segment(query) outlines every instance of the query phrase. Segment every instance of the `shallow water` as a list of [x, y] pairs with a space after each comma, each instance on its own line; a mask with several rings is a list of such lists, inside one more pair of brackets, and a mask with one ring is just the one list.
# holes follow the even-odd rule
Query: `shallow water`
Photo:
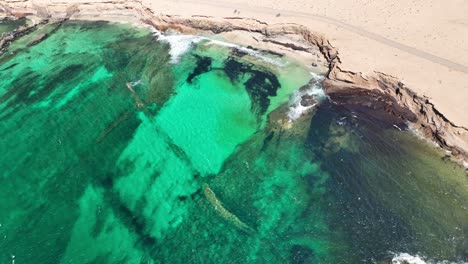
[[[0, 186], [0, 263], [387, 263], [398, 253], [418, 254], [434, 261], [468, 261], [468, 178], [463, 168], [446, 159], [441, 151], [414, 136], [348, 111], [325, 100], [311, 112], [291, 123], [288, 116], [295, 91], [314, 77], [292, 61], [259, 52], [244, 52], [235, 47], [192, 37], [161, 37], [159, 42], [148, 30], [99, 22], [67, 22], [62, 26], [48, 25], [12, 44], [8, 52], [0, 56], [0, 148], [2, 152]], [[39, 34], [49, 32], [49, 37], [35, 46], [27, 46]]]
[[3, 33], [12, 31], [17, 27], [26, 25], [27, 21], [26, 19], [10, 20], [6, 20], [6, 19], [4, 20], [0, 20], [0, 35]]

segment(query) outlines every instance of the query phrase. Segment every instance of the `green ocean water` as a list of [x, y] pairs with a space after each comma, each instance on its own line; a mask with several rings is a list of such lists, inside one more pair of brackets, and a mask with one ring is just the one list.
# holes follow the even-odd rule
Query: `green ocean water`
[[[390, 263], [394, 256], [401, 253], [423, 256], [435, 262], [448, 261], [462, 263], [468, 260], [468, 176], [463, 168], [444, 157], [444, 153], [406, 131], [401, 131], [339, 107], [325, 99], [315, 110], [293, 122], [288, 121], [289, 103], [298, 88], [308, 83], [313, 76], [304, 68], [284, 58], [194, 37], [178, 36], [158, 39], [146, 29], [100, 22], [67, 22], [61, 26], [47, 25], [13, 43], [6, 54], [0, 55], [0, 195], [0, 263]], [[28, 45], [39, 35], [47, 32], [48, 38], [36, 45]], [[178, 50], [186, 51], [175, 58], [173, 53]]]
[[26, 25], [27, 21], [26, 19], [20, 19], [16, 20], [0, 20], [0, 34], [12, 31], [17, 27]]

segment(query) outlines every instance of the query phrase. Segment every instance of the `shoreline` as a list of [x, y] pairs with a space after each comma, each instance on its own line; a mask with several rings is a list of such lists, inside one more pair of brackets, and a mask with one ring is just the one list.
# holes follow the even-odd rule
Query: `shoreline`
[[[342, 69], [342, 63], [338, 50], [324, 37], [301, 25], [288, 23], [271, 24], [255, 19], [251, 19], [237, 16], [218, 18], [198, 15], [186, 17], [180, 16], [160, 15], [139, 1], [94, 2], [74, 4], [37, 5], [25, 1], [8, 3], [8, 6], [0, 4], [0, 10], [4, 9], [9, 17], [27, 17], [32, 20], [34, 24], [38, 24], [45, 19], [56, 20], [103, 20], [113, 22], [127, 22], [142, 25], [149, 25], [160, 31], [171, 29], [187, 34], [217, 34], [235, 43], [251, 46], [265, 50], [278, 51], [301, 62], [312, 70], [316, 68], [326, 67], [326, 78], [323, 84], [323, 88], [332, 101], [337, 100], [347, 93], [355, 96], [364, 90], [368, 99], [383, 102], [380, 110], [398, 118], [401, 122], [408, 123], [410, 128], [420, 133], [443, 149], [450, 152], [454, 157], [464, 162], [465, 166], [468, 162], [468, 129], [452, 122], [432, 103], [432, 99], [419, 95], [395, 77], [380, 72], [376, 72], [370, 76], [361, 73]], [[357, 104], [362, 107], [364, 102], [358, 100]], [[413, 114], [406, 114], [408, 110]]]

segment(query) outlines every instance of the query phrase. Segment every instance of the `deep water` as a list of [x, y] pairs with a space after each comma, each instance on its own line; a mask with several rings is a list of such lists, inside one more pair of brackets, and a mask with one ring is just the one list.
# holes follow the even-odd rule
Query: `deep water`
[[[466, 171], [434, 146], [405, 131], [338, 106], [326, 99], [302, 117], [292, 122], [288, 118], [289, 106], [295, 91], [315, 77], [304, 68], [287, 59], [202, 38], [186, 36], [157, 37], [146, 29], [100, 22], [67, 22], [62, 25], [47, 25], [14, 42], [0, 58], [0, 263], [390, 263], [394, 255], [401, 253], [423, 256], [435, 262], [446, 260], [461, 263], [468, 260], [468, 179]], [[30, 44], [42, 33], [48, 37], [36, 45]]]

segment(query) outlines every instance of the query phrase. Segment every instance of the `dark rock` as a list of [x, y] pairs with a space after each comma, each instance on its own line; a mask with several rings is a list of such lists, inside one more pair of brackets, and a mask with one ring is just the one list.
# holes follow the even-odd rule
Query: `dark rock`
[[416, 122], [416, 115], [409, 109], [401, 106], [397, 103], [395, 98], [376, 89], [373, 90], [356, 88], [350, 88], [348, 89], [342, 89], [331, 92], [328, 93], [329, 97], [335, 104], [345, 108], [363, 118], [372, 120], [381, 124], [385, 127], [394, 127], [394, 125], [404, 129], [408, 127], [405, 121]]
[[317, 102], [313, 96], [311, 95], [306, 94], [301, 97], [301, 101], [300, 104], [305, 107], [311, 106], [317, 103]]
[[242, 57], [248, 54], [248, 53], [238, 48], [233, 48], [231, 54], [238, 57]]

